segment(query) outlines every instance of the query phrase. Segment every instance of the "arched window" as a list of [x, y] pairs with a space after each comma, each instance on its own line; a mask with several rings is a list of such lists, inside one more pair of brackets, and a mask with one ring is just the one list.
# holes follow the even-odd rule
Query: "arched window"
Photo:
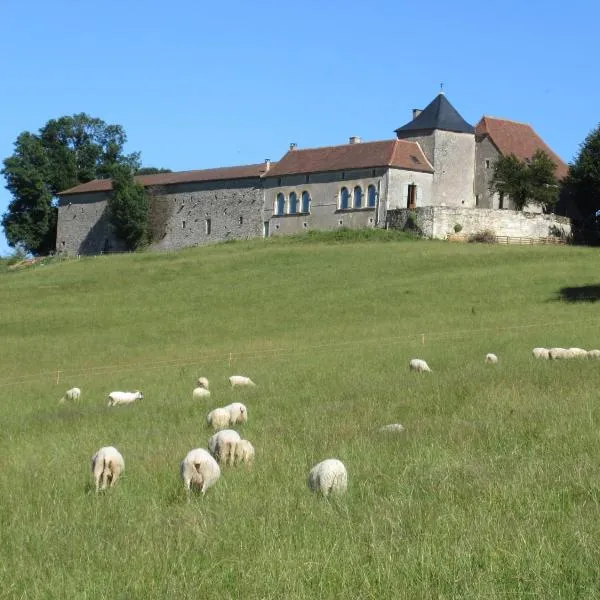
[[368, 197], [367, 199], [368, 207], [375, 207], [376, 205], [376, 190], [375, 186], [371, 184], [371, 185], [368, 186]]
[[311, 203], [311, 199], [310, 195], [308, 191], [304, 191], [302, 192], [301, 201], [302, 202], [301, 211], [303, 213], [310, 213]]
[[298, 202], [297, 195], [295, 192], [291, 192], [289, 196], [289, 213], [292, 214], [296, 214], [298, 211]]
[[344, 210], [349, 208], [349, 193], [348, 188], [344, 187], [341, 189], [340, 196], [340, 209]]
[[275, 213], [277, 215], [283, 215], [285, 210], [285, 197], [283, 193], [278, 193], [277, 196], [276, 200]]
[[357, 208], [362, 208], [363, 196], [362, 188], [359, 186], [355, 186], [354, 191], [354, 207]]

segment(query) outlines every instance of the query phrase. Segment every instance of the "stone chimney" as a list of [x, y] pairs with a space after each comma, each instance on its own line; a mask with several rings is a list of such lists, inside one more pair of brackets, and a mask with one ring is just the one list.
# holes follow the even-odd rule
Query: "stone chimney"
[[415, 119], [421, 114], [422, 110], [423, 109], [419, 109], [413, 108], [412, 110], [412, 114], [413, 120]]
[[291, 142], [289, 147], [290, 151], [293, 150], [295, 150], [297, 147], [297, 143], [293, 142]]
[[268, 158], [266, 158], [265, 161], [265, 172], [268, 172], [270, 168], [271, 164], [271, 160]]
[[349, 138], [349, 144], [357, 144], [361, 143], [361, 138], [358, 136], [352, 136], [350, 137]]

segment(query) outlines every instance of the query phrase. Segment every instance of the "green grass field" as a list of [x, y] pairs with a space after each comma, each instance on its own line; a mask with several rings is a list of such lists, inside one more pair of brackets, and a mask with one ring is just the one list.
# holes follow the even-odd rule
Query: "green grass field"
[[[383, 231], [379, 235], [349, 234], [238, 242], [166, 254], [133, 254], [48, 263], [17, 272], [0, 271], [0, 428], [0, 597], [21, 599], [304, 598], [600, 598], [600, 360], [535, 361], [530, 352], [534, 346], [600, 348], [600, 301], [561, 301], [560, 290], [600, 284], [600, 255], [597, 249], [570, 247], [507, 247], [422, 241]], [[249, 422], [239, 430], [257, 447], [254, 468], [227, 468], [215, 486], [188, 504], [179, 475], [179, 463], [191, 448], [207, 446], [206, 413], [238, 399], [248, 405]], [[344, 499], [329, 501], [313, 496], [305, 485], [309, 468], [324, 458], [341, 458], [349, 472], [349, 491]], [[91, 489], [90, 457], [103, 445], [115, 445], [125, 457], [126, 471], [114, 490], [97, 496]], [[120, 389], [142, 389], [146, 398], [130, 406], [107, 408], [107, 393]], [[195, 379], [202, 374], [211, 380], [211, 401], [192, 401]], [[228, 389], [228, 375], [250, 375], [258, 385], [253, 389]], [[433, 374], [411, 374], [407, 362], [416, 356], [429, 361]], [[394, 421], [406, 426], [400, 437], [381, 436], [376, 429]], [[78, 404], [58, 404], [66, 388], [82, 387]], [[486, 352], [499, 354], [498, 366], [484, 365]]]

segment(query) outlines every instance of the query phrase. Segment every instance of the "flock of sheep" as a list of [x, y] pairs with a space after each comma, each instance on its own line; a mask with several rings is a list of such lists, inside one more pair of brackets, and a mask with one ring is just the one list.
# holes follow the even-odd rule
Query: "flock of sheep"
[[[188, 494], [194, 486], [203, 494], [218, 481], [221, 475], [221, 465], [233, 466], [243, 463], [250, 467], [255, 457], [255, 449], [249, 440], [242, 439], [238, 432], [228, 427], [248, 422], [248, 408], [238, 401], [212, 410], [207, 414], [207, 425], [217, 432], [209, 440], [208, 449], [198, 448], [191, 450], [182, 461], [179, 471]], [[348, 474], [344, 465], [339, 459], [327, 459], [314, 466], [308, 474], [308, 485], [311, 490], [326, 496], [345, 493], [348, 485]], [[100, 449], [92, 458], [92, 470], [96, 492], [114, 486], [125, 468], [123, 457], [116, 448], [109, 446]], [[536, 359], [600, 358], [600, 350], [596, 349], [587, 351], [580, 348], [535, 348], [531, 351]], [[114, 391], [108, 395], [108, 406], [129, 404], [145, 397], [141, 391], [129, 392]], [[194, 399], [210, 397], [209, 380], [200, 376], [192, 394]], [[432, 372], [424, 359], [410, 359], [409, 369], [416, 372]], [[256, 386], [249, 377], [235, 375], [229, 378], [230, 386]], [[66, 391], [60, 402], [75, 401], [81, 397], [81, 389], [76, 387]], [[379, 432], [400, 433], [405, 429], [401, 424], [394, 423], [381, 428]], [[484, 361], [489, 364], [498, 364], [498, 355], [487, 353]]]

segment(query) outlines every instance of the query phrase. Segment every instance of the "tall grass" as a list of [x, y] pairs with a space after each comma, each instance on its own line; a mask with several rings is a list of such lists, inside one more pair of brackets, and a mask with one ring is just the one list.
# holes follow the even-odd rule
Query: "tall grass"
[[[533, 346], [600, 347], [600, 313], [597, 302], [560, 302], [559, 289], [598, 284], [598, 251], [571, 247], [506, 247], [417, 242], [403, 235], [385, 242], [342, 237], [342, 244], [332, 236], [234, 243], [167, 254], [135, 254], [47, 264], [0, 275], [1, 386], [0, 421], [0, 598], [594, 598], [599, 596], [600, 480], [600, 361], [537, 362], [530, 356]], [[235, 400], [248, 404], [250, 421], [240, 430], [258, 449], [254, 468], [227, 469], [214, 488], [187, 504], [178, 472], [180, 461], [191, 448], [207, 445], [206, 412]], [[342, 459], [349, 470], [349, 492], [343, 500], [326, 502], [309, 494], [305, 479], [312, 464], [329, 457]], [[114, 490], [96, 497], [91, 488], [90, 458], [103, 445], [116, 445], [126, 458], [126, 472]], [[106, 395], [114, 389], [143, 389], [146, 399], [127, 407], [106, 408]], [[191, 390], [199, 374], [211, 379], [211, 401], [192, 401]], [[227, 375], [248, 374], [259, 384], [255, 389], [228, 389]], [[57, 404], [64, 390], [77, 384], [84, 391], [79, 404]], [[431, 374], [409, 373], [408, 359], [424, 357], [433, 369]], [[406, 426], [401, 436], [380, 436], [376, 429], [394, 421]], [[498, 366], [483, 364], [486, 351], [500, 355]]]

